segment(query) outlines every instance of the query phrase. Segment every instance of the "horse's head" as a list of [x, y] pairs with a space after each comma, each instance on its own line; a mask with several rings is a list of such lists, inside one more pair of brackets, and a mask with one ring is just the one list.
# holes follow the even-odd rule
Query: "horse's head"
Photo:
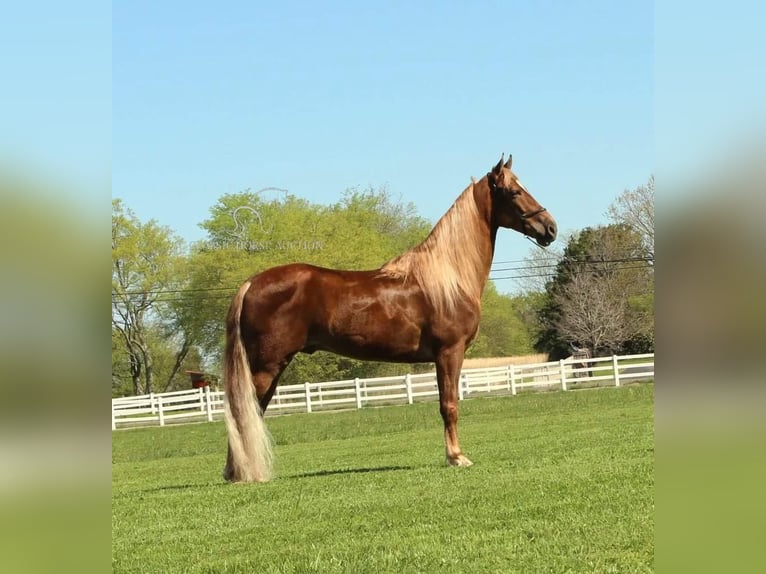
[[493, 214], [497, 225], [515, 230], [534, 239], [540, 246], [547, 246], [555, 240], [557, 233], [557, 226], [553, 217], [535, 199], [519, 181], [515, 174], [511, 171], [512, 159], [510, 155], [508, 161], [503, 164], [503, 157], [487, 175], [488, 184], [492, 194]]

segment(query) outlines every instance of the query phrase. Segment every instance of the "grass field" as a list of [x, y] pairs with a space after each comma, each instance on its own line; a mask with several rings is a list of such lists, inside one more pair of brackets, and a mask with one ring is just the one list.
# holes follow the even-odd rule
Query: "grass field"
[[113, 432], [112, 566], [115, 572], [239, 572], [243, 573], [494, 572], [652, 572], [654, 563], [653, 528], [654, 500], [653, 385], [645, 384], [620, 388], [532, 394], [461, 402], [461, 445], [476, 465], [463, 470], [444, 466], [441, 423], [436, 402], [334, 413], [272, 417], [267, 421], [277, 444], [277, 479], [267, 484], [229, 485], [220, 478], [225, 455], [225, 429], [220, 422]]

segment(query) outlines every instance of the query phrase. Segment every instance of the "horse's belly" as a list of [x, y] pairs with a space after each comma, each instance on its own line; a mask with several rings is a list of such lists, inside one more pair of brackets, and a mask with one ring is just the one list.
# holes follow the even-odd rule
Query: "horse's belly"
[[375, 361], [410, 363], [419, 362], [426, 362], [434, 360], [432, 352], [428, 349], [415, 346], [393, 345], [387, 342], [371, 341], [362, 337], [338, 338], [327, 340], [310, 345], [311, 350], [323, 350], [356, 359]]
[[313, 333], [309, 341], [309, 347], [325, 350], [358, 359], [397, 362], [423, 362], [433, 360], [432, 353], [421, 328], [417, 325], [401, 319], [377, 320], [366, 320], [362, 315], [340, 323], [332, 323], [329, 329]]

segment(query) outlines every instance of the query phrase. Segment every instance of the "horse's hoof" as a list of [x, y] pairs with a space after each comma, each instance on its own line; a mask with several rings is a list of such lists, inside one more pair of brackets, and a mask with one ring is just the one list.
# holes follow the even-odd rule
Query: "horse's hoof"
[[448, 458], [447, 463], [451, 466], [464, 467], [468, 467], [473, 465], [472, 461], [470, 461], [465, 455], [460, 455], [454, 458]]

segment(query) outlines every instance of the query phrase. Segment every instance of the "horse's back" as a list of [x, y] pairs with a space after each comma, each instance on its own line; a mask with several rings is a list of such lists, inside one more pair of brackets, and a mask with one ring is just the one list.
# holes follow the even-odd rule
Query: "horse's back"
[[266, 269], [249, 278], [250, 286], [243, 301], [243, 317], [253, 326], [259, 326], [265, 322], [288, 317], [296, 322], [296, 327], [303, 323], [321, 322], [328, 312], [332, 312], [343, 306], [344, 302], [375, 297], [383, 286], [378, 279], [380, 274], [378, 270], [362, 271], [351, 271], [331, 269], [303, 263], [294, 263]]

